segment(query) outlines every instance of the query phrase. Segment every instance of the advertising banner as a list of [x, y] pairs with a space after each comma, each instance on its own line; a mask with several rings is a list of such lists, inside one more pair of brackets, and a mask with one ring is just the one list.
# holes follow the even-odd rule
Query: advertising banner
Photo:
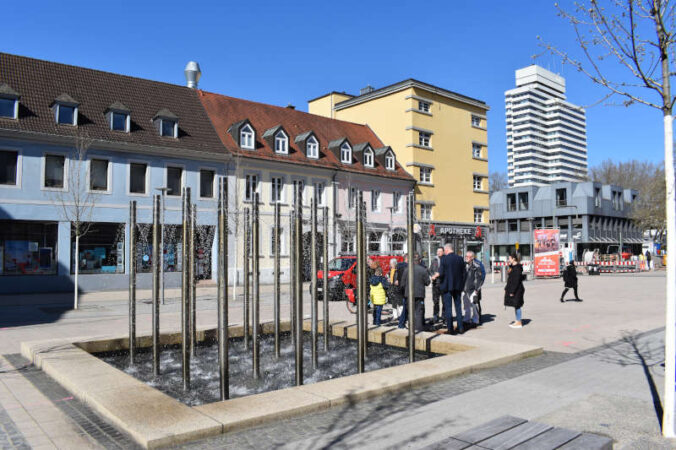
[[559, 257], [559, 251], [560, 229], [534, 229], [534, 276], [560, 276]]

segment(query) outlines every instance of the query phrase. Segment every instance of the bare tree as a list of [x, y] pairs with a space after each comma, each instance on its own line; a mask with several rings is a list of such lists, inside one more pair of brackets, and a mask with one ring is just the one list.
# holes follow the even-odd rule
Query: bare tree
[[67, 168], [67, 178], [66, 189], [55, 193], [56, 201], [61, 208], [62, 219], [70, 223], [72, 236], [75, 240], [75, 253], [72, 259], [74, 263], [74, 309], [78, 309], [79, 303], [79, 244], [80, 238], [87, 234], [91, 228], [94, 209], [98, 198], [98, 194], [90, 190], [87, 184], [86, 167], [87, 153], [93, 141], [84, 133], [80, 132], [75, 138], [75, 146], [66, 160]]
[[666, 193], [667, 239], [667, 305], [665, 343], [666, 360], [665, 369], [665, 404], [662, 429], [665, 436], [674, 437], [675, 375], [676, 325], [676, 198], [674, 190], [674, 174], [672, 113], [674, 102], [670, 85], [671, 77], [676, 74], [673, 66], [676, 12], [674, 2], [669, 0], [583, 0], [575, 3], [573, 10], [568, 11], [556, 5], [560, 16], [569, 22], [575, 33], [581, 55], [579, 59], [557, 46], [541, 41], [546, 50], [562, 58], [563, 62], [571, 65], [607, 91], [606, 99], [613, 97], [621, 98], [624, 106], [640, 104], [660, 110], [663, 116]]
[[489, 193], [491, 194], [494, 192], [499, 191], [508, 187], [507, 176], [505, 172], [498, 171], [494, 171], [489, 174]]

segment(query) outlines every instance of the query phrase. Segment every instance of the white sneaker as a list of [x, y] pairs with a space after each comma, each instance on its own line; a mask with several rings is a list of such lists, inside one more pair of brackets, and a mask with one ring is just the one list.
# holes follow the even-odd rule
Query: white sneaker
[[523, 324], [518, 324], [516, 322], [509, 324], [510, 329], [511, 328], [515, 328], [515, 329], [524, 327], [521, 325]]

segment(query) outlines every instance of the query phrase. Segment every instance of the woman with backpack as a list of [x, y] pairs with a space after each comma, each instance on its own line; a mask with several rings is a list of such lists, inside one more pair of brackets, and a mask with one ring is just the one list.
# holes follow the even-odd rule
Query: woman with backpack
[[516, 308], [515, 309], [515, 316], [516, 320], [510, 323], [510, 328], [522, 328], [522, 309], [524, 302], [524, 297], [525, 289], [523, 283], [523, 268], [519, 261], [517, 254], [513, 253], [508, 256], [508, 273], [507, 282], [505, 288], [504, 305]]
[[564, 270], [563, 275], [564, 285], [564, 289], [561, 295], [560, 302], [565, 302], [564, 298], [569, 289], [572, 288], [574, 292], [575, 297], [575, 301], [581, 302], [583, 300], [578, 297], [578, 279], [576, 269], [574, 264], [572, 260]]

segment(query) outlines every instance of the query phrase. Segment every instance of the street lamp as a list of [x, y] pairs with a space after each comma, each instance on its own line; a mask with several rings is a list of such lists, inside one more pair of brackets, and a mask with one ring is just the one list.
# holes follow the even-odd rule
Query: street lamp
[[160, 187], [155, 189], [161, 192], [161, 212], [160, 241], [161, 239], [160, 248], [160, 274], [161, 296], [161, 304], [164, 305], [165, 304], [164, 283], [164, 236], [165, 212], [165, 194], [172, 189], [165, 187]]

